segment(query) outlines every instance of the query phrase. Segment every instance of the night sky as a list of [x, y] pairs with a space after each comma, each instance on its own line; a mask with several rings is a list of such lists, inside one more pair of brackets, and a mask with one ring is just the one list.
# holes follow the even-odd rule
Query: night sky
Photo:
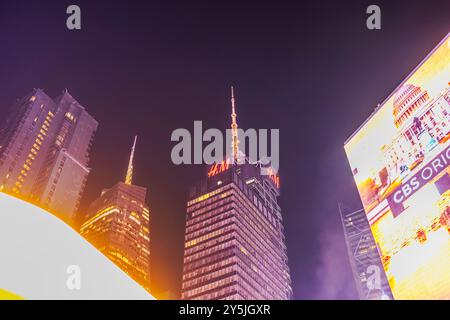
[[[344, 142], [385, 98], [450, 30], [450, 1], [286, 1], [148, 1], [0, 1], [0, 121], [15, 99], [41, 87], [53, 98], [65, 88], [100, 122], [91, 153], [91, 173], [83, 199], [82, 210], [98, 196], [102, 188], [109, 187], [124, 177], [133, 135], [138, 135], [135, 163], [135, 184], [147, 187], [152, 220], [151, 232], [152, 280], [154, 294], [169, 291], [178, 296], [180, 292], [187, 186], [205, 175], [204, 165], [173, 165], [170, 158], [172, 131], [177, 128], [193, 129], [193, 120], [202, 120], [205, 128], [227, 129], [230, 125], [229, 85], [234, 85], [237, 98], [238, 125], [243, 128], [280, 128], [281, 199], [295, 299], [356, 299], [357, 295], [350, 268], [337, 206], [338, 200], [357, 210], [361, 205], [343, 149]], [[375, 3], [381, 7], [383, 29], [372, 32], [366, 28], [366, 7]], [[69, 31], [66, 27], [66, 6], [78, 3], [82, 13], [82, 31]]]

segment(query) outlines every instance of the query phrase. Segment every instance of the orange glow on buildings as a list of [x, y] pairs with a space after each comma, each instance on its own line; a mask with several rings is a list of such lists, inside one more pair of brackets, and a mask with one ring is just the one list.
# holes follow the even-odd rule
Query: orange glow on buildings
[[145, 202], [147, 191], [144, 187], [133, 185], [133, 160], [136, 142], [135, 138], [131, 153], [125, 181], [116, 183], [112, 188], [103, 190], [102, 195], [89, 206], [84, 222], [79, 232], [98, 249], [148, 291], [150, 292], [150, 216], [149, 209]]

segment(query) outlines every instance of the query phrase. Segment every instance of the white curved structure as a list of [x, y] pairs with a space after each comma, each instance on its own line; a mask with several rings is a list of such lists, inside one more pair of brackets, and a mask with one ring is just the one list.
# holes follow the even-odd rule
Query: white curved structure
[[0, 192], [0, 288], [27, 299], [154, 299], [150, 294], [71, 228], [59, 219], [47, 212], [35, 206]]

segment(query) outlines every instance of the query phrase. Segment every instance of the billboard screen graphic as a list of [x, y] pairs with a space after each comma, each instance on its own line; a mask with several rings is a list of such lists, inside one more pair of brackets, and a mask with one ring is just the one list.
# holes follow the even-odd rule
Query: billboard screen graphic
[[398, 299], [450, 299], [450, 204], [450, 37], [448, 35], [376, 110], [366, 122], [346, 142], [345, 149], [363, 205], [370, 223], [394, 297]]

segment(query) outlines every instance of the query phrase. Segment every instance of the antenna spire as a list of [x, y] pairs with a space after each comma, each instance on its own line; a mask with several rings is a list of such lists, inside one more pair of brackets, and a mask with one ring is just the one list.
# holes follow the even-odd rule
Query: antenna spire
[[238, 127], [236, 119], [237, 119], [237, 116], [235, 108], [235, 103], [234, 88], [235, 87], [231, 86], [231, 95], [232, 115], [231, 113], [232, 121], [231, 127], [232, 131], [232, 148], [234, 164], [238, 162], [239, 143], [238, 136]]
[[127, 172], [125, 180], [125, 184], [130, 185], [132, 184], [133, 174], [133, 162], [135, 149], [137, 138], [137, 136], [135, 136], [133, 145], [131, 151]]

